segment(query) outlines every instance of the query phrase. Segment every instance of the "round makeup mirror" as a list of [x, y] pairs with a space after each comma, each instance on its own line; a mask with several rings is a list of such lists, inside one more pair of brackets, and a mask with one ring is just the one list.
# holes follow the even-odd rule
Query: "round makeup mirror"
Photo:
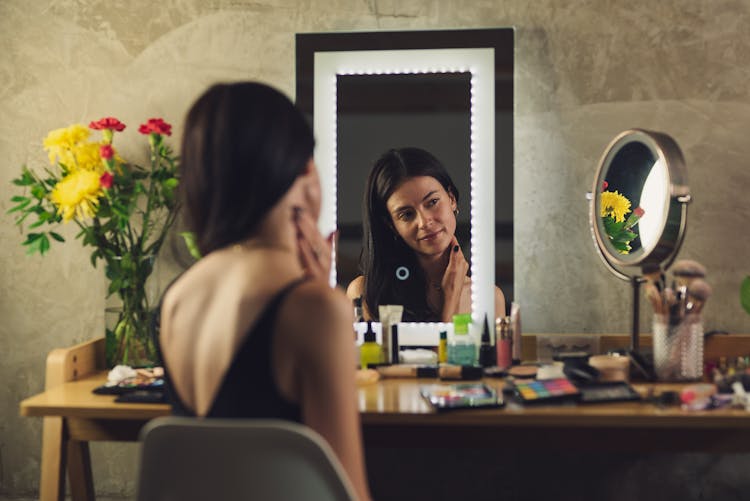
[[631, 282], [633, 289], [633, 322], [631, 350], [637, 352], [639, 348], [639, 289], [645, 274], [662, 273], [674, 260], [684, 238], [687, 218], [687, 206], [691, 199], [683, 156], [675, 141], [666, 134], [632, 128], [617, 135], [606, 148], [597, 168], [591, 193], [589, 221], [597, 252], [609, 270], [619, 278]]

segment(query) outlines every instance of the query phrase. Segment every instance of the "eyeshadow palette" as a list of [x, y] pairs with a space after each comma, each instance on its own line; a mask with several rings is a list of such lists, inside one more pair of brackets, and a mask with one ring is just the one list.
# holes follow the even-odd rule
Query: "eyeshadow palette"
[[576, 401], [580, 398], [581, 392], [567, 378], [557, 378], [548, 380], [535, 380], [527, 381], [517, 380], [515, 383], [516, 389], [516, 393], [524, 404], [537, 403], [548, 403], [566, 401]]
[[640, 394], [636, 391], [628, 384], [624, 382], [612, 382], [610, 383], [599, 383], [580, 387], [581, 395], [581, 403], [597, 403], [641, 400]]
[[459, 384], [421, 386], [420, 391], [421, 395], [437, 410], [445, 410], [488, 407], [501, 407], [503, 403], [502, 395], [498, 395], [496, 391], [485, 384], [481, 383], [457, 383]]

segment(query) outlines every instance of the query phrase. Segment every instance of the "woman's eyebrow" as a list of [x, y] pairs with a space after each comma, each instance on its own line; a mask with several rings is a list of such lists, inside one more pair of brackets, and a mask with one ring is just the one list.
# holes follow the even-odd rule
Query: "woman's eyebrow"
[[433, 190], [431, 191], [425, 195], [422, 199], [423, 202], [430, 197], [435, 194], [438, 193], [438, 190]]
[[[391, 212], [395, 214], [404, 210], [410, 209], [413, 207], [410, 205], [405, 205], [393, 209]], [[433, 195], [439, 192], [437, 191], [439, 190], [432, 190], [423, 197], [421, 201], [423, 202]]]

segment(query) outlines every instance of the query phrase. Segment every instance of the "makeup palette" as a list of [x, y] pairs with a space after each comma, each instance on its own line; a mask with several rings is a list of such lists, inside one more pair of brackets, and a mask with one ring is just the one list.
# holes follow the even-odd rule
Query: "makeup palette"
[[640, 394], [628, 384], [624, 382], [607, 382], [590, 385], [582, 386], [580, 390], [582, 394], [581, 403], [597, 403], [641, 400]]
[[525, 381], [519, 380], [515, 381], [516, 393], [524, 404], [537, 403], [548, 403], [566, 401], [576, 401], [580, 396], [579, 390], [567, 378], [556, 378], [558, 379]]

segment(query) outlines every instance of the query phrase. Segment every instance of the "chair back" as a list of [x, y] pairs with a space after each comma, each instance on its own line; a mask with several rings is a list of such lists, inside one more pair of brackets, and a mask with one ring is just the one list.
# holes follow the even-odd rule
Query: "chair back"
[[153, 419], [141, 431], [142, 445], [137, 494], [138, 501], [243, 500], [284, 501], [348, 501], [355, 500], [356, 496], [346, 474], [334, 453], [322, 437], [308, 427], [280, 420], [208, 419], [169, 416]]

